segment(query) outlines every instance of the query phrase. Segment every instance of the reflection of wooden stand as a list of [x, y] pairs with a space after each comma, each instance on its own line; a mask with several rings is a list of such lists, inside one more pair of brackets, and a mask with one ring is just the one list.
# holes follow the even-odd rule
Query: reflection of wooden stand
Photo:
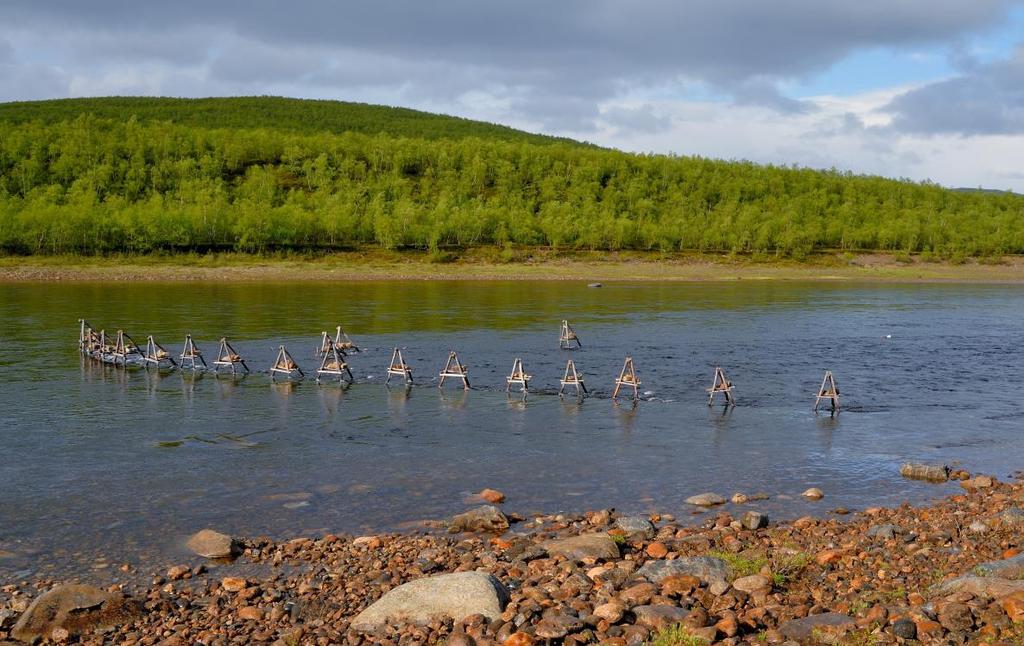
[[177, 367], [177, 363], [166, 349], [155, 341], [154, 337], [151, 335], [147, 337], [147, 346], [143, 358], [144, 363], [148, 369], [150, 364], [154, 365], [158, 370], [169, 363], [171, 368]]
[[559, 347], [562, 349], [573, 349], [572, 344], [575, 343], [577, 348], [581, 348], [582, 344], [574, 330], [567, 320], [562, 320], [561, 325], [561, 329], [559, 341]]
[[633, 399], [636, 400], [639, 398], [638, 388], [641, 383], [638, 379], [634, 367], [632, 357], [626, 357], [624, 364], [619, 376], [615, 382], [615, 388], [613, 392], [613, 399], [616, 399], [622, 386], [633, 389]]
[[564, 375], [560, 382], [561, 386], [559, 392], [560, 397], [567, 386], [575, 386], [577, 398], [588, 394], [583, 378], [576, 370], [573, 360], [569, 359], [567, 362]]
[[466, 367], [462, 365], [455, 351], [451, 351], [444, 367], [439, 374], [440, 380], [438, 385], [439, 389], [443, 387], [445, 379], [449, 377], [462, 380], [465, 391], [471, 387], [468, 378], [468, 371]]
[[716, 367], [712, 386], [705, 391], [709, 393], [708, 407], [712, 405], [716, 394], [721, 393], [725, 396], [726, 406], [735, 405], [735, 398], [732, 392], [733, 388], [733, 384], [727, 379], [722, 368]]
[[114, 348], [112, 354], [112, 362], [116, 364], [120, 362], [123, 365], [127, 365], [129, 357], [135, 356], [142, 357], [142, 353], [131, 337], [122, 330], [118, 329]]
[[187, 335], [184, 347], [180, 357], [180, 366], [182, 370], [188, 368], [194, 371], [200, 369], [197, 363], [197, 359], [202, 365], [202, 369], [207, 369], [208, 367], [203, 357], [201, 352], [195, 344], [191, 335]]
[[524, 393], [527, 391], [529, 380], [533, 377], [530, 375], [525, 373], [521, 358], [516, 358], [514, 362], [512, 370], [510, 374], [506, 379], [507, 385], [506, 391], [509, 392], [512, 385], [521, 385]]
[[343, 330], [342, 326], [336, 326], [335, 338], [331, 339], [326, 331], [322, 332], [321, 342], [317, 352], [317, 357], [325, 355], [332, 346], [344, 355], [350, 352], [359, 352], [359, 349]]
[[330, 375], [337, 376], [340, 382], [346, 378], [349, 383], [354, 383], [354, 378], [349, 368], [343, 359], [344, 355], [338, 348], [331, 346], [324, 355], [319, 369], [316, 374], [316, 380], [319, 384], [322, 375]]
[[250, 370], [242, 358], [225, 338], [220, 339], [220, 346], [217, 358], [213, 363], [215, 368], [215, 372], [219, 372], [219, 367], [230, 367], [232, 375], [236, 375], [236, 365], [240, 365], [248, 374]]
[[297, 373], [300, 377], [304, 377], [304, 374], [292, 357], [285, 348], [285, 346], [281, 345], [274, 363], [270, 372], [273, 381], [275, 374], [283, 374], [290, 379]]
[[394, 347], [393, 354], [386, 375], [385, 386], [389, 383], [391, 376], [402, 376], [406, 384], [412, 384], [413, 380], [412, 369], [405, 363], [400, 349]]
[[831, 371], [826, 371], [820, 388], [816, 396], [814, 407], [814, 411], [818, 410], [821, 400], [830, 400], [831, 404], [831, 411], [838, 411], [840, 408], [840, 392]]

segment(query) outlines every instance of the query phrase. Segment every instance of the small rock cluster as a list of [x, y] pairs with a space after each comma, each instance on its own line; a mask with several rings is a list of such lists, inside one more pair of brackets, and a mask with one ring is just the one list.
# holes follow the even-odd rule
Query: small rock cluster
[[[621, 516], [611, 510], [524, 519], [487, 505], [452, 519], [449, 532], [352, 537], [330, 535], [279, 542], [266, 539], [236, 539], [208, 532], [191, 542], [197, 553], [238, 556], [233, 566], [196, 556], [191, 562], [160, 569], [149, 585], [104, 591], [86, 586], [6, 585], [0, 588], [0, 639], [62, 643], [151, 645], [314, 644], [426, 644], [527, 646], [531, 644], [742, 644], [854, 643], [859, 644], [1022, 642], [1024, 633], [1024, 554], [1018, 552], [1024, 520], [1024, 485], [974, 478], [961, 493], [924, 508], [869, 509], [841, 518], [804, 518], [777, 524], [752, 508], [738, 518], [723, 510], [706, 512], [701, 526], [684, 526], [668, 516]], [[240, 564], [262, 569], [260, 576], [227, 575]]]

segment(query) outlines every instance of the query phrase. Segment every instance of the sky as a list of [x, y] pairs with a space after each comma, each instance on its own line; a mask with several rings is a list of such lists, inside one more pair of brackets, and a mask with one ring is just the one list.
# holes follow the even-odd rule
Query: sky
[[162, 3], [117, 0], [4, 0], [0, 5], [0, 101], [110, 95], [199, 96], [273, 95], [346, 100], [402, 106], [490, 121], [632, 151], [746, 160], [933, 181], [945, 186], [1024, 190], [1024, 0], [520, 0], [502, 3], [472, 0], [341, 2], [329, 0], [178, 0]]

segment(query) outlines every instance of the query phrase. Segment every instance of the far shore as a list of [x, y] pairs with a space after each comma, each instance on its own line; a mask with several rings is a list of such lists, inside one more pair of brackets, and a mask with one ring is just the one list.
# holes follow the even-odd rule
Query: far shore
[[390, 252], [373, 250], [345, 252], [315, 257], [290, 257], [237, 254], [85, 257], [81, 256], [0, 256], [0, 282], [148, 281], [152, 282], [226, 281], [237, 282], [428, 280], [564, 280], [594, 282], [629, 281], [668, 282], [672, 281], [719, 282], [750, 280], [785, 281], [955, 283], [1024, 283], [1024, 257], [1012, 256], [994, 261], [971, 259], [961, 263], [937, 262], [884, 254], [820, 254], [805, 261], [688, 254], [669, 255], [633, 252], [607, 253], [586, 252], [563, 254], [548, 251], [514, 255], [505, 262], [493, 252], [468, 252], [445, 258], [443, 262], [424, 252]]

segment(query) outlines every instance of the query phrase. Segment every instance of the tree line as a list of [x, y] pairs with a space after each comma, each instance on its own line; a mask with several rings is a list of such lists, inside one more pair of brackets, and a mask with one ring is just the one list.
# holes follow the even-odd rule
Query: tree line
[[560, 141], [539, 142], [474, 136], [426, 138], [385, 132], [307, 132], [267, 127], [210, 127], [167, 121], [101, 117], [88, 114], [62, 120], [0, 119], [0, 249], [17, 254], [96, 254], [234, 250], [258, 253], [281, 250], [336, 250], [373, 245], [389, 248], [445, 249], [483, 245], [542, 246], [560, 249], [689, 251], [775, 254], [799, 258], [821, 249], [923, 252], [945, 257], [1024, 253], [1024, 196], [950, 190], [935, 185], [852, 174], [688, 157], [631, 154]]

